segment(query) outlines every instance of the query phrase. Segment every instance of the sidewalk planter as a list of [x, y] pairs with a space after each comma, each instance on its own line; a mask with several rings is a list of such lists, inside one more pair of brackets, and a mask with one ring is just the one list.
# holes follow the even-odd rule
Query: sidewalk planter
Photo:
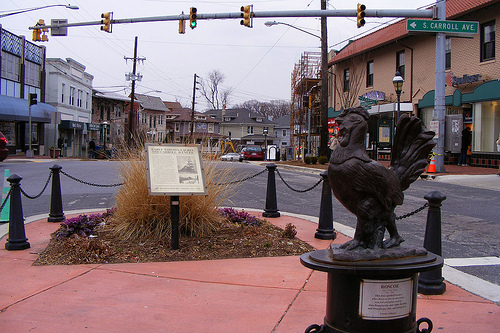
[[50, 157], [53, 158], [58, 158], [60, 155], [61, 149], [57, 149], [51, 148], [49, 149]]

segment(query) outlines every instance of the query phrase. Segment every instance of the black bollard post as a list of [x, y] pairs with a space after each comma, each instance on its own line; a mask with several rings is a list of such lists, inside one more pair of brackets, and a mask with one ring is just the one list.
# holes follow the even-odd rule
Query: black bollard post
[[5, 245], [5, 250], [21, 250], [30, 248], [30, 244], [27, 240], [25, 232], [21, 197], [20, 182], [22, 178], [16, 174], [14, 174], [7, 178], [11, 185], [10, 204], [9, 229], [9, 237]]
[[332, 197], [332, 193], [330, 185], [328, 179], [328, 173], [329, 172], [325, 171], [320, 174], [323, 180], [322, 193], [320, 207], [318, 228], [316, 229], [315, 238], [322, 239], [332, 239], [332, 240], [336, 238], [336, 233], [333, 227], [333, 218]]
[[277, 166], [273, 163], [266, 165], [266, 167], [268, 170], [267, 188], [266, 195], [266, 202], [264, 211], [262, 214], [263, 217], [270, 217], [274, 218], [276, 217], [280, 217], [280, 214], [277, 208], [276, 186], [275, 179], [275, 171]]
[[62, 167], [56, 164], [50, 168], [52, 173], [52, 180], [51, 197], [50, 210], [48, 220], [48, 222], [62, 222], [65, 218], [63, 211], [62, 198], [61, 192], [60, 177], [60, 171]]
[[[424, 248], [430, 252], [440, 256], [442, 252], [441, 231], [441, 204], [447, 197], [438, 191], [433, 191], [423, 197], [429, 202], [426, 228], [424, 240]], [[446, 285], [442, 276], [442, 268], [440, 267], [430, 271], [420, 273], [418, 284], [418, 292], [425, 295], [442, 295], [446, 290]]]
[[171, 249], [174, 250], [178, 250], [179, 248], [179, 217], [180, 201], [179, 196], [171, 196], [170, 199], [170, 207], [171, 229]]

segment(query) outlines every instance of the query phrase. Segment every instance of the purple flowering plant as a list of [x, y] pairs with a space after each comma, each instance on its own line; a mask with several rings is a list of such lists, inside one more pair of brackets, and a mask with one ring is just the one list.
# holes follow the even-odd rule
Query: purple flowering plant
[[57, 231], [56, 235], [56, 239], [58, 240], [71, 237], [74, 235], [82, 237], [89, 237], [95, 234], [95, 228], [101, 224], [104, 220], [110, 217], [116, 209], [112, 208], [101, 214], [81, 215], [77, 217], [72, 218], [64, 220], [61, 224], [61, 227]]
[[259, 219], [258, 219], [254, 216], [253, 216], [246, 212], [242, 211], [238, 211], [232, 208], [223, 208], [218, 210], [220, 214], [229, 220], [234, 223], [239, 223], [251, 226], [258, 226], [260, 223]]

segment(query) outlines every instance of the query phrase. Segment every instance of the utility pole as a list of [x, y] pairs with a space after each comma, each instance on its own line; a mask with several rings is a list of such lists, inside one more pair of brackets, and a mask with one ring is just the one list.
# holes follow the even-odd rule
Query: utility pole
[[[328, 57], [327, 34], [327, 17], [322, 15], [321, 20], [321, 105], [321, 111], [320, 138], [320, 147], [319, 156], [324, 156], [328, 157]], [[326, 0], [321, 0], [321, 10], [326, 10], [327, 4]]]
[[198, 76], [195, 74], [194, 74], [193, 93], [192, 103], [191, 122], [190, 135], [192, 143], [195, 144], [194, 131], [194, 130], [195, 122], [194, 124], [195, 104], [196, 94], [197, 86], [196, 86], [198, 82], [196, 80]]
[[125, 74], [127, 79], [132, 81], [131, 95], [131, 99], [129, 117], [128, 136], [127, 141], [130, 148], [134, 145], [137, 133], [137, 118], [135, 112], [134, 99], [135, 101], [135, 81], [137, 80], [141, 81], [143, 75], [136, 75], [136, 65], [138, 60], [143, 61], [147, 58], [138, 58], [137, 55], [138, 42], [138, 38], [136, 35], [135, 39], [134, 50], [134, 58], [123, 57], [127, 60], [133, 60], [133, 69], [132, 73]]

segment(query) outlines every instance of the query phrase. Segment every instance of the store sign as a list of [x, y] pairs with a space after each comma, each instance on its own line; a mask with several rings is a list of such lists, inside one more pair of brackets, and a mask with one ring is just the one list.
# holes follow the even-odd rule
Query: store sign
[[385, 93], [381, 91], [370, 91], [360, 96], [360, 99], [366, 99], [378, 101], [382, 101], [385, 100]]

